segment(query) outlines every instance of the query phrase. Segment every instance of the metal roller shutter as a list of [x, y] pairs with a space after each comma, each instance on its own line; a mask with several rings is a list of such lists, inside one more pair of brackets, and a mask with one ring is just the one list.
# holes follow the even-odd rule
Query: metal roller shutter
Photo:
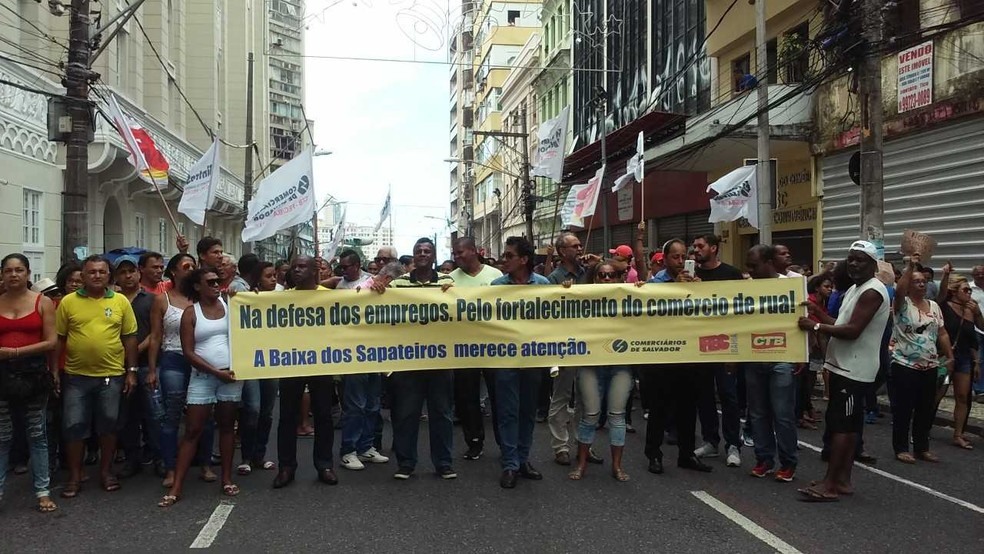
[[[938, 244], [933, 260], [933, 266], [941, 266], [945, 260], [952, 260], [958, 271], [965, 272], [984, 259], [984, 155], [984, 119], [976, 119], [886, 142], [884, 163], [885, 201], [885, 249], [889, 253], [898, 251], [904, 230], [910, 228], [926, 233], [935, 238]], [[836, 259], [844, 257], [849, 244], [860, 236], [860, 190], [848, 177], [847, 166], [851, 151], [824, 158], [822, 166], [824, 188], [823, 211], [823, 259]]]
[[685, 215], [677, 215], [658, 219], [657, 222], [657, 247], [661, 247], [666, 241], [676, 238], [687, 241], [687, 224]]
[[699, 235], [714, 234], [714, 224], [708, 222], [710, 215], [710, 210], [686, 215], [686, 220], [687, 227], [685, 240], [692, 244], [693, 239]]

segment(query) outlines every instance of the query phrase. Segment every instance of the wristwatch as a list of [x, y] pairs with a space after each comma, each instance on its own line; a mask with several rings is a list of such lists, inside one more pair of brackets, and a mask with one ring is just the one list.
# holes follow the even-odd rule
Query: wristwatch
[[817, 322], [813, 327], [813, 331], [815, 332], [819, 332], [820, 331], [821, 323]]

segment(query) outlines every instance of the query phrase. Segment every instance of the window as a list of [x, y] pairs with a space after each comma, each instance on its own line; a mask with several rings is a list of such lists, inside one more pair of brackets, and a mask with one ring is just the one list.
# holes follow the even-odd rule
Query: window
[[507, 19], [508, 25], [513, 26], [517, 25], [519, 19], [521, 14], [520, 10], [507, 10]]
[[43, 193], [28, 189], [23, 189], [23, 208], [22, 231], [22, 241], [25, 246], [36, 246], [43, 247], [43, 226], [42, 211]]
[[808, 46], [809, 40], [809, 23], [805, 22], [799, 25], [784, 35], [779, 50], [779, 57], [785, 84], [804, 82], [809, 72], [810, 54]]
[[[778, 40], [775, 37], [767, 42], [766, 47], [766, 62], [767, 84], [776, 84], [778, 81]], [[756, 69], [755, 75], [760, 75], [760, 70]]]
[[158, 223], [158, 246], [157, 251], [163, 254], [169, 251], [168, 223], [165, 218], [159, 218]]
[[135, 214], [135, 247], [144, 248], [146, 244], [146, 236], [147, 232], [146, 217], [142, 214]]
[[732, 62], [732, 72], [733, 90], [735, 94], [739, 94], [752, 88], [751, 82], [755, 79], [751, 74], [750, 54], [746, 54], [737, 59]]

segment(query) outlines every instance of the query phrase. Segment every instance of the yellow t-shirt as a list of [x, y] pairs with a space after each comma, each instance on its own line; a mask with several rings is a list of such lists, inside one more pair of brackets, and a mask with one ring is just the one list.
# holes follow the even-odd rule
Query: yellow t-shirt
[[137, 323], [132, 307], [125, 296], [108, 289], [102, 298], [93, 298], [86, 295], [84, 289], [80, 289], [75, 293], [64, 297], [59, 304], [56, 314], [56, 328], [58, 336], [67, 338], [66, 349], [67, 353], [65, 370], [68, 374], [92, 377], [104, 377], [119, 376], [125, 372], [124, 350], [121, 337], [137, 334]]

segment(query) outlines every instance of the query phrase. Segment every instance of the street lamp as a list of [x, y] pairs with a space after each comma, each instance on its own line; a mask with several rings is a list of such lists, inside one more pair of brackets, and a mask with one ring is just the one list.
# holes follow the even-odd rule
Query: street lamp
[[326, 150], [322, 149], [318, 150], [316, 150], [313, 155], [314, 155], [315, 157], [333, 155], [333, 151]]

